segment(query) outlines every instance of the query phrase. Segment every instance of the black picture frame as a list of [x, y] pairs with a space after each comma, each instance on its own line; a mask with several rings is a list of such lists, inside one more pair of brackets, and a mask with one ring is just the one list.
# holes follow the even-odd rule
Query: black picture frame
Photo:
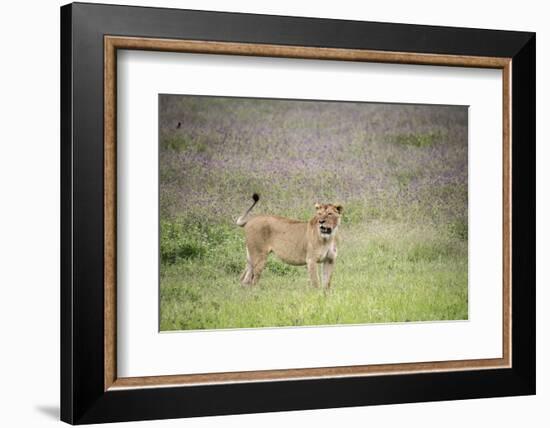
[[[76, 424], [341, 407], [535, 394], [535, 382], [535, 37], [535, 33], [306, 18], [76, 3], [61, 7], [61, 420]], [[512, 368], [440, 372], [337, 378], [119, 390], [104, 391], [104, 181], [104, 97], [104, 35], [109, 35], [358, 49], [436, 54], [503, 57], [512, 58], [512, 285]]]

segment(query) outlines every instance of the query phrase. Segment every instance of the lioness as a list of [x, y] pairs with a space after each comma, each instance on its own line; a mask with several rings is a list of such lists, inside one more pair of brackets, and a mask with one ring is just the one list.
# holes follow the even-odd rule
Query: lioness
[[235, 222], [239, 226], [244, 227], [246, 239], [247, 263], [240, 280], [244, 284], [256, 284], [259, 280], [266, 263], [268, 255], [272, 252], [281, 260], [292, 265], [307, 265], [311, 284], [316, 287], [320, 286], [317, 271], [317, 263], [322, 264], [321, 275], [321, 283], [323, 287], [329, 288], [332, 274], [337, 254], [336, 241], [336, 235], [343, 209], [341, 204], [315, 204], [316, 214], [308, 223], [278, 216], [266, 215], [249, 216], [251, 211], [259, 200], [259, 194], [253, 194], [253, 203], [248, 210]]

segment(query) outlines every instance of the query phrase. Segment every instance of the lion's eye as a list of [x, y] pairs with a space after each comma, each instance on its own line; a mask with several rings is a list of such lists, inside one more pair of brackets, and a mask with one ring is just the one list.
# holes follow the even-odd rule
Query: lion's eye
[[328, 216], [332, 216], [334, 214], [332, 213], [328, 213]]

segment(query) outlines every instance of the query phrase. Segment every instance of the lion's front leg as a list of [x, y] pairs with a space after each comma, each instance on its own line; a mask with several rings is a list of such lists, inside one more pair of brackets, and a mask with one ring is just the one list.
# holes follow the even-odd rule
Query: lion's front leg
[[306, 264], [307, 262], [307, 267], [310, 279], [310, 281], [311, 285], [315, 287], [319, 287], [319, 283], [317, 271], [317, 264], [315, 260], [313, 259], [307, 259]]
[[330, 260], [326, 260], [323, 264], [322, 269], [323, 275], [322, 273], [323, 282], [322, 286], [326, 288], [330, 288], [332, 274], [334, 269], [335, 261], [335, 259], [328, 259]]

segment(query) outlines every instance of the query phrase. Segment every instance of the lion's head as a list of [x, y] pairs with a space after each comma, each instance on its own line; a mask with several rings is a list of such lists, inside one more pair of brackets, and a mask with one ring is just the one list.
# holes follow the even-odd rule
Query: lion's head
[[314, 218], [314, 222], [321, 237], [327, 239], [334, 235], [340, 223], [341, 217], [343, 210], [343, 206], [339, 204], [320, 204], [315, 204], [316, 214]]

